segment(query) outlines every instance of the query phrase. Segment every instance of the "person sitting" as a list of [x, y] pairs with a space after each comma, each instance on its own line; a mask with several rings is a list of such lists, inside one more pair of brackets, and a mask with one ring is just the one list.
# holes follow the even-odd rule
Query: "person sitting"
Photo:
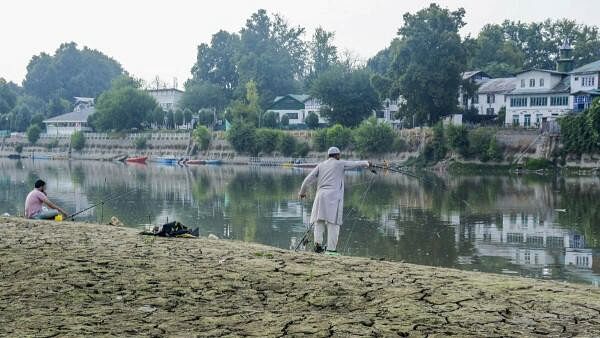
[[[34, 184], [34, 188], [27, 196], [25, 202], [25, 217], [29, 219], [53, 219], [60, 213], [67, 217], [67, 213], [61, 208], [48, 199], [45, 190], [46, 183], [42, 180], [38, 179]], [[52, 209], [50, 210], [45, 210], [41, 207], [45, 204]]]

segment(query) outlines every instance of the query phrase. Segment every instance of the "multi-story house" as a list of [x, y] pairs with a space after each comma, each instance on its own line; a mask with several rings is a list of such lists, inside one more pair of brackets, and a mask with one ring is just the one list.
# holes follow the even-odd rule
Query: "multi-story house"
[[600, 80], [600, 60], [599, 60], [575, 69], [570, 72], [570, 80], [571, 94], [573, 97], [573, 112], [580, 112], [588, 108], [594, 98], [600, 96], [600, 88], [599, 84]]
[[178, 89], [174, 88], [163, 88], [159, 89], [148, 89], [147, 91], [157, 102], [162, 109], [166, 111], [175, 110], [177, 105], [184, 93], [184, 92]]
[[[459, 107], [465, 110], [474, 107], [479, 104], [479, 97], [477, 94], [477, 87], [480, 86], [492, 78], [488, 74], [482, 71], [476, 71], [468, 71], [461, 74], [462, 79], [464, 85], [459, 88]], [[468, 85], [472, 88], [467, 88]]]
[[489, 79], [486, 81], [481, 83], [476, 94], [477, 98], [476, 103], [472, 105], [477, 109], [479, 115], [497, 115], [501, 108], [506, 107], [507, 99], [507, 95], [515, 89], [517, 80], [513, 77], [509, 78], [499, 78]]

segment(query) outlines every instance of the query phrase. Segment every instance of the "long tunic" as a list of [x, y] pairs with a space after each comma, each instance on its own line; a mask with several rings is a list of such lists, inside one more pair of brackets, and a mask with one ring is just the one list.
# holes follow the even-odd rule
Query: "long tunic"
[[344, 193], [344, 171], [360, 167], [369, 167], [369, 161], [353, 161], [337, 160], [333, 158], [329, 159], [317, 165], [305, 179], [302, 184], [299, 194], [305, 194], [307, 187], [317, 179], [317, 191], [312, 210], [310, 221], [312, 223], [323, 220], [335, 224], [341, 225], [343, 221], [342, 217], [343, 213]]

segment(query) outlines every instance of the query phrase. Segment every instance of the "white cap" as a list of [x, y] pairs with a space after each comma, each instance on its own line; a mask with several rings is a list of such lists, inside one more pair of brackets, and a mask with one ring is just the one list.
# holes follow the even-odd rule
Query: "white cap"
[[336, 147], [330, 147], [328, 150], [327, 154], [329, 155], [340, 154], [340, 150]]

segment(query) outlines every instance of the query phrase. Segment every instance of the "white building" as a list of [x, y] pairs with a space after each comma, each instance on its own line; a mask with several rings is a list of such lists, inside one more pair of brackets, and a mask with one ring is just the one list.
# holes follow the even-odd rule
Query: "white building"
[[500, 109], [507, 106], [507, 95], [516, 88], [517, 79], [513, 77], [508, 78], [499, 78], [489, 79], [481, 83], [475, 96], [477, 97], [476, 101], [473, 105], [477, 110], [479, 115], [498, 115]]
[[311, 113], [315, 113], [319, 118], [319, 123], [326, 123], [326, 119], [320, 116], [321, 103], [317, 99], [305, 94], [288, 94], [288, 95], [276, 97], [271, 105], [267, 110], [277, 113], [280, 121], [285, 114], [289, 119], [289, 124], [291, 125], [304, 124], [307, 116]]
[[573, 112], [580, 112], [588, 108], [594, 98], [600, 96], [600, 60], [587, 64], [581, 67], [577, 68], [570, 72], [570, 81], [571, 93], [574, 102], [573, 107]]
[[183, 95], [184, 92], [178, 89], [174, 88], [166, 88], [162, 89], [148, 89], [147, 91], [158, 103], [161, 108], [166, 111], [173, 110], [176, 108]]
[[375, 116], [378, 121], [391, 123], [392, 125], [397, 127], [401, 125], [401, 121], [397, 117], [403, 98], [399, 97], [401, 98], [396, 99], [392, 99], [386, 98], [388, 99], [383, 100], [381, 109], [375, 110]]
[[568, 73], [546, 70], [532, 69], [516, 74], [517, 88], [507, 95], [509, 103], [506, 110], [505, 124], [526, 127], [540, 126], [544, 121], [552, 121], [570, 112], [572, 105], [572, 98], [570, 95], [570, 78]]
[[[467, 82], [474, 86], [480, 86], [492, 78], [488, 74], [482, 71], [476, 71], [468, 71], [461, 74], [463, 82]], [[473, 107], [479, 103], [479, 99], [478, 95], [474, 95], [465, 88], [464, 89], [462, 85], [459, 89], [459, 107], [466, 110]]]
[[77, 131], [83, 131], [81, 132], [92, 131], [88, 123], [88, 117], [95, 113], [94, 103], [94, 99], [92, 98], [75, 97], [75, 107], [73, 112], [60, 115], [43, 121], [46, 126], [46, 135], [70, 135]]

